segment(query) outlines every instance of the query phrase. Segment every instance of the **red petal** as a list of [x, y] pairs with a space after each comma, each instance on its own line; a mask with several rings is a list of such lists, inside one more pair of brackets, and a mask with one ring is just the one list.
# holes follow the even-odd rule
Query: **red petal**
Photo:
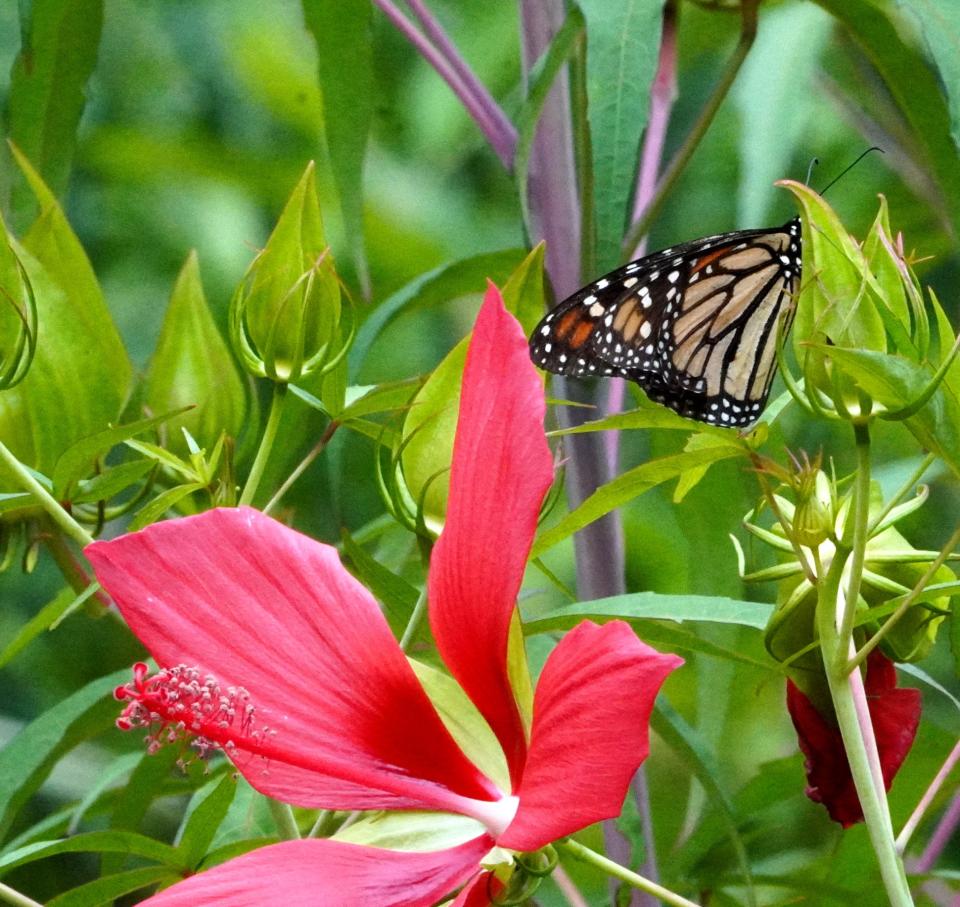
[[304, 839], [267, 846], [190, 877], [143, 902], [150, 907], [195, 907], [199, 905], [221, 907], [262, 907], [266, 904], [281, 904], [285, 907], [355, 907], [360, 904], [381, 907], [429, 907], [477, 872], [478, 862], [491, 849], [492, 841], [486, 835], [452, 849], [434, 852], [398, 852], [324, 839]]
[[[85, 550], [103, 586], [115, 600], [128, 623], [163, 668], [186, 663], [214, 676], [222, 687], [243, 686], [256, 709], [255, 726], [272, 731], [259, 742], [230, 730], [220, 733], [236, 745], [230, 756], [253, 786], [271, 796], [303, 806], [345, 809], [432, 807], [460, 812], [454, 795], [490, 800], [492, 786], [465, 757], [444, 727], [387, 626], [374, 599], [340, 564], [336, 550], [302, 535], [250, 508], [213, 510], [198, 516], [168, 521], [112, 541], [94, 543]], [[205, 729], [202, 733], [224, 744]]]
[[454, 900], [450, 903], [449, 907], [491, 907], [491, 894], [495, 895], [503, 889], [503, 885], [489, 872], [483, 871], [478, 876], [465, 886]]
[[[789, 679], [787, 685], [787, 706], [797, 732], [800, 749], [805, 755], [805, 769], [808, 781], [807, 794], [813, 801], [823, 803], [832, 819], [847, 827], [863, 820], [863, 813], [854, 784], [839, 729], [832, 714], [827, 719], [817, 711], [810, 701]], [[918, 689], [896, 687], [896, 672], [894, 664], [876, 649], [869, 657], [865, 686], [869, 710], [874, 728], [885, 787], [888, 791], [896, 774], [910, 749], [918, 727], [921, 709], [921, 695]]]
[[520, 851], [532, 851], [595, 822], [618, 815], [631, 779], [649, 751], [649, 719], [657, 693], [668, 674], [684, 661], [676, 655], [659, 653], [639, 640], [626, 622], [614, 621], [601, 627], [587, 620], [565, 635], [548, 657], [536, 689], [531, 743], [527, 764], [519, 790], [519, 809], [512, 823], [497, 841], [501, 846]]
[[545, 404], [542, 383], [530, 360], [526, 338], [518, 322], [506, 312], [498, 290], [491, 283], [476, 322], [464, 373], [445, 527], [433, 551], [429, 578], [430, 622], [443, 659], [489, 723], [504, 749], [515, 784], [523, 769], [527, 738], [507, 674], [506, 661], [509, 624], [536, 528], [540, 505], [552, 481], [552, 461], [543, 430]]

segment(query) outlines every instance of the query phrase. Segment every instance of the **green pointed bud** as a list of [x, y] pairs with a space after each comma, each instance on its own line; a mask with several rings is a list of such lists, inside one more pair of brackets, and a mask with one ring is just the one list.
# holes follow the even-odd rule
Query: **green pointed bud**
[[[806, 186], [790, 181], [781, 182], [800, 200], [804, 225], [804, 281], [794, 331], [794, 349], [804, 375], [804, 390], [811, 409], [831, 417], [861, 422], [872, 417], [907, 421], [932, 400], [944, 375], [930, 367], [931, 330], [922, 291], [903, 246], [903, 238], [892, 233], [884, 198], [868, 235], [862, 245], [849, 234], [823, 199]], [[931, 413], [907, 426], [928, 447], [938, 448], [930, 432]], [[945, 372], [952, 362], [942, 363]]]
[[290, 197], [265, 247], [255, 258], [231, 301], [230, 322], [230, 340], [245, 366], [252, 374], [285, 383], [325, 368], [341, 357], [344, 344], [340, 341], [341, 289], [331, 253], [325, 239], [315, 181], [314, 166], [311, 161]]
[[37, 315], [35, 297], [29, 277], [12, 245], [12, 239], [0, 218], [0, 389], [12, 388], [24, 378], [32, 362], [36, 348], [37, 330]]
[[[76, 442], [116, 423], [128, 398], [132, 368], [89, 260], [53, 194], [24, 157], [13, 147], [14, 155], [39, 203], [41, 214], [21, 242], [11, 244], [30, 282], [37, 307], [37, 344], [33, 363], [23, 380], [13, 389], [0, 394], [0, 436], [22, 463], [50, 477], [60, 456]], [[0, 470], [0, 493], [19, 488], [5, 470]]]
[[223, 433], [235, 439], [244, 427], [247, 409], [247, 398], [242, 377], [211, 315], [204, 295], [196, 252], [191, 252], [178, 276], [174, 286], [157, 345], [146, 375], [144, 401], [153, 413], [164, 413], [193, 404], [193, 409], [169, 421], [165, 427], [167, 448], [183, 458], [190, 453], [183, 428], [200, 448], [210, 451]]

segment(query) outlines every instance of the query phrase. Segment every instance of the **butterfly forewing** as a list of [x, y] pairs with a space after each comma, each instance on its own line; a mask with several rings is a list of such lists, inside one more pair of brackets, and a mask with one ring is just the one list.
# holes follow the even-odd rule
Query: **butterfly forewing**
[[780, 317], [785, 317], [784, 332], [789, 328], [801, 267], [800, 223], [797, 218], [780, 228], [734, 232], [712, 236], [658, 252], [611, 272], [560, 303], [539, 324], [529, 342], [534, 363], [552, 372], [579, 376], [612, 375], [635, 380], [651, 398], [692, 419], [733, 427], [750, 424], [758, 419], [767, 398], [775, 368], [775, 348]]

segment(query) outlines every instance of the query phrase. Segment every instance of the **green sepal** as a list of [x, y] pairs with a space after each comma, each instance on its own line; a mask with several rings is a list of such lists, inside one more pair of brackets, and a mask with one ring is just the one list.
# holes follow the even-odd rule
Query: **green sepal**
[[145, 383], [144, 402], [153, 412], [164, 412], [189, 405], [194, 407], [166, 425], [166, 445], [176, 453], [184, 457], [188, 451], [181, 428], [185, 428], [201, 447], [211, 448], [223, 431], [232, 438], [238, 438], [245, 425], [247, 410], [247, 393], [236, 364], [211, 315], [204, 295], [196, 252], [191, 251], [176, 279], [155, 351], [148, 367]]
[[[75, 442], [100, 430], [118, 418], [126, 401], [132, 370], [91, 266], [55, 199], [26, 160], [14, 148], [14, 153], [41, 205], [41, 214], [22, 244], [11, 244], [32, 286], [37, 308], [38, 337], [37, 350], [29, 372], [16, 387], [0, 395], [0, 435], [23, 464], [50, 475], [59, 456]], [[0, 470], [0, 489], [9, 490], [13, 482]]]
[[12, 246], [12, 239], [0, 217], [0, 391], [12, 388], [26, 376], [35, 354], [38, 329], [36, 303], [33, 289], [26, 271]]
[[469, 335], [453, 348], [435, 369], [413, 399], [403, 427], [404, 446], [401, 457], [404, 481], [414, 500], [423, 500], [423, 511], [428, 523], [433, 520], [441, 523], [445, 515], [449, 490], [449, 476], [441, 473], [451, 467], [454, 437], [457, 424], [461, 386], [469, 341]]

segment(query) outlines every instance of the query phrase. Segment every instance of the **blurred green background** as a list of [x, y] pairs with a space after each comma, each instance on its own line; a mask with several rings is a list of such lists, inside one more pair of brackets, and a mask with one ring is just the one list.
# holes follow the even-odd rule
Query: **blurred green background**
[[[315, 48], [298, 3], [249, 0], [116, 0], [107, 4], [99, 55], [81, 123], [64, 208], [91, 259], [135, 367], [144, 369], [154, 348], [173, 281], [190, 250], [197, 249], [206, 295], [222, 329], [230, 296], [309, 159], [316, 159], [324, 218], [338, 267], [356, 293], [356, 282], [323, 143]], [[890, 202], [892, 223], [920, 259], [920, 276], [937, 290], [955, 325], [960, 321], [956, 225], [913, 135], [861, 44], [819, 6], [798, 1], [763, 4], [759, 39], [727, 100], [653, 228], [651, 250], [713, 232], [782, 222], [795, 215], [788, 195], [771, 186], [781, 176], [803, 180], [811, 157], [821, 159], [811, 182], [820, 187], [871, 143], [888, 152], [869, 156], [829, 192], [831, 202], [854, 234], [865, 235], [882, 192]], [[365, 170], [365, 236], [373, 298], [358, 304], [364, 314], [413, 278], [450, 260], [525, 244], [513, 183], [442, 80], [375, 11], [376, 110]], [[803, 799], [800, 759], [783, 703], [783, 685], [769, 673], [696, 657], [689, 672], [667, 685], [672, 700], [714, 748], [726, 782], [782, 812], [783, 837], [832, 864], [828, 875], [854, 884], [862, 867], [863, 828], [840, 838], [823, 812]], [[756, 481], [739, 463], [720, 463], [681, 504], [673, 504], [669, 487], [652, 490], [624, 509], [629, 591], [687, 592], [773, 600], [774, 587], [743, 588], [729, 538], [758, 496]], [[115, 621], [78, 615], [35, 642], [0, 673], [0, 742], [88, 680], [132, 663], [141, 650]], [[286, 499], [300, 527], [332, 543], [384, 512], [372, 476], [373, 448], [368, 440], [342, 432]], [[509, 113], [521, 103], [517, 7], [510, 3], [435, 1], [431, 5], [470, 63]], [[365, 384], [429, 372], [470, 327], [480, 297], [473, 295], [402, 316], [377, 340], [359, 378]], [[668, 160], [693, 124], [736, 40], [738, 17], [681, 4], [678, 91], [667, 140]], [[927, 693], [921, 735], [893, 793], [894, 814], [903, 818], [956, 733], [956, 714]], [[62, 582], [47, 558], [28, 577], [14, 567], [0, 578], [0, 645], [58, 591]], [[70, 801], [107, 762], [109, 749], [135, 750], [139, 743], [109, 733], [63, 765], [23, 823]], [[934, 468], [930, 502], [901, 528], [918, 548], [942, 545], [960, 511], [958, 483]], [[774, 430], [767, 451], [780, 458], [784, 444], [834, 457], [839, 474], [853, 465], [848, 438], [793, 411]], [[655, 814], [664, 848], [680, 831], [689, 777], [668, 753], [656, 752], [650, 763]], [[878, 479], [891, 491], [919, 461], [912, 438], [899, 427], [881, 423], [876, 436]], [[20, 41], [17, 6], [0, 3], [0, 96], [5, 96]], [[315, 441], [323, 421], [304, 414], [272, 468], [276, 483]], [[624, 466], [677, 449], [684, 440], [664, 432], [624, 436]], [[380, 538], [375, 554], [396, 571], [417, 576], [414, 542], [398, 529]], [[559, 604], [563, 596], [532, 575], [525, 593], [533, 608]], [[552, 550], [547, 563], [565, 583], [573, 584], [572, 547]], [[767, 852], [774, 870], [783, 842], [769, 835], [751, 843], [758, 873]], [[925, 668], [955, 689], [944, 640]], [[4, 199], [17, 178], [5, 153], [0, 178]], [[39, 898], [64, 887], [53, 873], [32, 893]], [[3, 215], [20, 232], [27, 226], [8, 203]], [[721, 864], [730, 857], [722, 847], [703, 857]], [[717, 641], [738, 646], [733, 633], [717, 631]], [[921, 42], [905, 23], [907, 43]], [[715, 690], [730, 691], [718, 708]]]

